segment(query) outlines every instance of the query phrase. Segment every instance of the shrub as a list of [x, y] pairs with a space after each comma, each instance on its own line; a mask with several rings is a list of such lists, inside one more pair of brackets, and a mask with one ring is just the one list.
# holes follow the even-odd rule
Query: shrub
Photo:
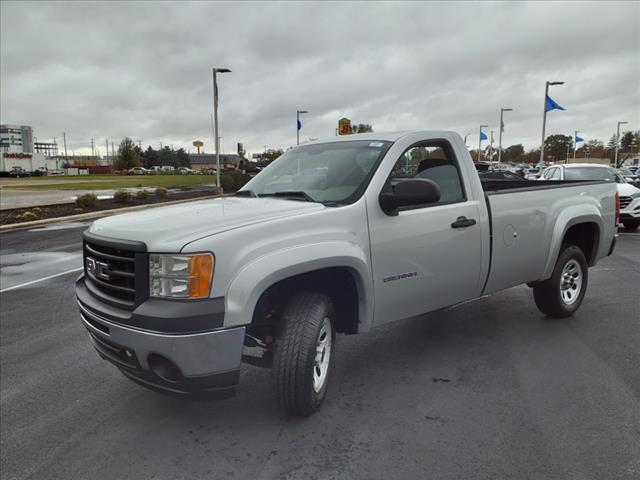
[[19, 221], [29, 221], [37, 219], [38, 217], [34, 212], [28, 211], [26, 211], [17, 217]]
[[141, 188], [144, 186], [142, 185], [144, 184], [140, 183], [136, 185], [137, 188]]
[[248, 182], [251, 178], [248, 174], [236, 173], [227, 172], [222, 174], [221, 179], [221, 186], [225, 192], [237, 191]]
[[155, 195], [161, 197], [165, 197], [168, 195], [168, 191], [167, 189], [162, 187], [158, 187], [155, 191]]
[[86, 193], [77, 197], [75, 202], [77, 207], [82, 208], [93, 208], [97, 207], [98, 203], [98, 198], [95, 194], [91, 193]]
[[125, 190], [119, 190], [114, 193], [113, 197], [116, 202], [121, 203], [127, 203], [131, 201], [132, 197], [131, 193]]
[[149, 194], [147, 190], [141, 190], [136, 193], [137, 200], [138, 199], [139, 199], [143, 200], [147, 198]]

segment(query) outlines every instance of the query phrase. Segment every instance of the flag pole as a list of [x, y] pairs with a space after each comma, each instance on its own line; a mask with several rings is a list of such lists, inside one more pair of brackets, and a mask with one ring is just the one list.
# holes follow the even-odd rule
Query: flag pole
[[546, 127], [547, 101], [549, 87], [549, 83], [550, 82], [546, 81], [545, 86], [545, 92], [543, 106], [543, 113], [542, 134], [539, 165], [541, 169], [544, 164], [544, 153], [545, 131]]
[[574, 134], [574, 146], [573, 159], [573, 163], [575, 163], [576, 159], [577, 141], [577, 133], [580, 131], [575, 131]]

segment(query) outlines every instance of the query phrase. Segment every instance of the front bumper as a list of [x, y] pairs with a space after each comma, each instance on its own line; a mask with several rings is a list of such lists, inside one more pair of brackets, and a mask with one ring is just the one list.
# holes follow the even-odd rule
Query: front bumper
[[148, 388], [165, 393], [180, 396], [207, 398], [226, 397], [232, 394], [239, 379], [239, 371], [246, 327], [240, 327], [187, 334], [168, 334], [146, 331], [118, 324], [85, 307], [82, 303], [78, 302], [83, 323], [89, 332], [93, 344], [101, 357], [117, 366], [128, 378]]
[[629, 220], [640, 220], [640, 198], [636, 198], [631, 201], [629, 205], [626, 206], [620, 210], [620, 221]]

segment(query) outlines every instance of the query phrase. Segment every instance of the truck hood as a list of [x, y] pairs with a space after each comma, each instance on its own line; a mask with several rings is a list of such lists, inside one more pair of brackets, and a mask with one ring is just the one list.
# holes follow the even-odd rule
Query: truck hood
[[145, 242], [149, 251], [178, 252], [188, 243], [201, 238], [248, 225], [325, 209], [324, 205], [316, 203], [282, 199], [268, 198], [225, 197], [178, 204], [161, 207], [153, 207], [146, 210], [122, 214], [98, 220], [91, 225], [89, 232], [111, 238]]

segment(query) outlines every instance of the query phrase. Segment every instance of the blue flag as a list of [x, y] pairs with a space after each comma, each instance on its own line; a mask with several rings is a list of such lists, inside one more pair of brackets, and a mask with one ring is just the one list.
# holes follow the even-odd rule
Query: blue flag
[[575, 138], [575, 142], [576, 144], [580, 142], [583, 142], [584, 140], [584, 139], [576, 135]]
[[487, 140], [488, 137], [487, 137], [485, 133], [481, 131], [480, 134], [480, 140]]
[[562, 110], [566, 110], [547, 95], [546, 98], [546, 102], [545, 111], [547, 112], [555, 109]]
[[300, 130], [302, 128], [302, 124], [301, 124], [300, 120], [297, 120], [297, 130]]

